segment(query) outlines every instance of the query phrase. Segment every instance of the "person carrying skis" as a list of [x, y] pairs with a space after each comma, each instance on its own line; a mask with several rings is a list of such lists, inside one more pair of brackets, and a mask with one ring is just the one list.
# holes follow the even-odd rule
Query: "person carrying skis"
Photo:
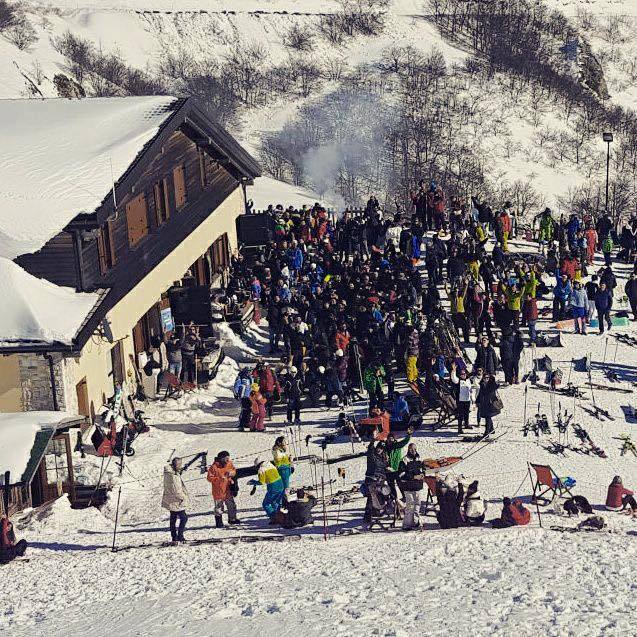
[[277, 469], [281, 478], [285, 492], [287, 493], [289, 489], [290, 477], [294, 470], [291, 458], [287, 448], [286, 441], [284, 436], [280, 436], [275, 439], [276, 440], [272, 449], [273, 459], [273, 464]]
[[233, 391], [235, 399], [240, 400], [241, 408], [238, 427], [240, 431], [244, 431], [249, 426], [252, 414], [252, 404], [250, 397], [252, 384], [250, 371], [247, 367], [240, 371], [234, 384]]
[[22, 557], [25, 553], [27, 548], [27, 542], [23, 539], [16, 543], [16, 538], [13, 525], [7, 517], [3, 516], [0, 520], [0, 564], [6, 564], [18, 557]]
[[224, 527], [222, 515], [225, 507], [228, 513], [228, 524], [235, 525], [239, 523], [237, 516], [237, 509], [234, 497], [237, 492], [236, 485], [236, 470], [230, 458], [229, 452], [225, 451], [221, 451], [216, 457], [214, 461], [209, 468], [207, 474], [207, 479], [211, 484], [214, 503], [214, 512], [216, 529]]
[[[183, 463], [181, 458], [175, 457], [171, 461], [164, 469], [163, 480], [163, 493], [161, 506], [170, 512], [170, 529], [172, 544], [182, 543], [185, 542], [184, 533], [188, 517], [185, 510], [190, 506], [190, 497], [182, 477], [182, 473]], [[177, 528], [177, 521], [180, 522]]]
[[401, 461], [398, 468], [398, 484], [405, 498], [405, 508], [402, 526], [403, 530], [409, 530], [419, 528], [419, 521], [418, 517], [425, 473], [425, 467], [421, 460], [414, 443], [410, 443], [405, 456]]

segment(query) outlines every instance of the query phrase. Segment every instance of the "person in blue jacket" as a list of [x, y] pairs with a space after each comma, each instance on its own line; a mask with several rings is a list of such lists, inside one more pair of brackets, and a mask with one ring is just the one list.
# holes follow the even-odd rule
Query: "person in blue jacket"
[[556, 272], [556, 286], [554, 287], [553, 314], [553, 321], [559, 321], [563, 319], [565, 315], [566, 305], [567, 301], [571, 298], [572, 288], [570, 282], [566, 274], [560, 274], [559, 269]]

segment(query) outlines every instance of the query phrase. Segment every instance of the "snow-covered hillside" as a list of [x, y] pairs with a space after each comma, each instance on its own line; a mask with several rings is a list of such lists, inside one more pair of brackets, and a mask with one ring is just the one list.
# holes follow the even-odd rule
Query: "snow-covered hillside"
[[[259, 56], [261, 69], [277, 69], [293, 60], [309, 60], [322, 74], [307, 87], [278, 96], [274, 90], [239, 108], [231, 129], [247, 147], [259, 156], [263, 139], [297, 120], [302, 107], [321, 104], [328, 96], [351, 85], [351, 75], [376, 66], [392, 48], [409, 47], [426, 54], [434, 50], [441, 52], [449, 74], [457, 78], [457, 95], [470, 103], [470, 117], [460, 134], [497, 193], [503, 184], [530, 182], [538, 194], [533, 203], [557, 205], [557, 198], [603, 172], [604, 147], [595, 130], [577, 147], [578, 158], [567, 147], [579, 144], [573, 120], [566, 121], [562, 108], [540, 101], [533, 91], [517, 88], [508, 92], [506, 75], [493, 77], [490, 87], [463, 75], [462, 67], [471, 56], [465, 48], [448, 42], [428, 18], [428, 3], [420, 0], [389, 0], [382, 29], [375, 35], [355, 34], [337, 45], [318, 35], [321, 19], [338, 11], [342, 3], [331, 1], [274, 0], [266, 5], [256, 0], [190, 0], [178, 3], [168, 0], [86, 1], [54, 0], [48, 4], [30, 3], [26, 15], [36, 30], [37, 41], [22, 51], [5, 37], [0, 37], [0, 97], [57, 96], [56, 73], [74, 77], [68, 60], [52, 44], [67, 31], [90, 42], [106, 56], [117, 52], [126, 64], [165, 81], [172, 91], [187, 90], [180, 81], [166, 76], [166, 68], [188, 67], [188, 72], [206, 73], [208, 69], [219, 68], [239, 48]], [[631, 39], [637, 2], [590, 2], [552, 3], [565, 11], [601, 56], [613, 101], [631, 105], [637, 83]], [[321, 139], [302, 151], [307, 155], [319, 155], [321, 164], [335, 163], [323, 171], [304, 161], [301, 175], [282, 170], [278, 178], [297, 178], [323, 195], [334, 194], [334, 184], [328, 190], [322, 182], [337, 172], [344, 160], [342, 148], [359, 142], [356, 136], [344, 134], [335, 151], [331, 140]], [[293, 27], [314, 34], [311, 50], [299, 52], [286, 42]], [[373, 95], [383, 95], [378, 109], [395, 110], [389, 86], [387, 95], [375, 87]], [[385, 187], [368, 181], [355, 190], [362, 200], [375, 188]], [[624, 16], [618, 26], [607, 14]], [[95, 90], [88, 81], [83, 82], [89, 95]], [[506, 187], [502, 196], [511, 196]]]

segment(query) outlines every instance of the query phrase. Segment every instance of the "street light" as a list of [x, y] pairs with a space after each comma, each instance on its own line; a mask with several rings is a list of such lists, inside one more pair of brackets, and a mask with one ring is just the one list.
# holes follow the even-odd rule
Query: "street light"
[[609, 174], [610, 152], [610, 143], [613, 142], [613, 134], [609, 132], [603, 132], [603, 141], [607, 143], [606, 181], [605, 206], [605, 212], [608, 213], [609, 197]]

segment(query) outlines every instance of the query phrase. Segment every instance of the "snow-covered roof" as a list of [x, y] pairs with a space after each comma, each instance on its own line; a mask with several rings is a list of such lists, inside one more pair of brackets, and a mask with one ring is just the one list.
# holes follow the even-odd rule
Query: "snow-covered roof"
[[0, 348], [19, 344], [58, 343], [71, 344], [73, 338], [89, 314], [101, 297], [99, 293], [79, 293], [71, 288], [61, 287], [43, 279], [38, 278], [28, 273], [15, 263], [8, 259], [0, 257], [0, 299], [2, 299], [2, 309], [0, 313]]
[[28, 411], [30, 412], [0, 413], [0, 482], [4, 483], [4, 472], [10, 471], [10, 483], [15, 484], [21, 481], [28, 467], [37, 434], [41, 431], [50, 430], [51, 434], [66, 421], [70, 423], [80, 420], [82, 418], [62, 411]]
[[156, 136], [162, 124], [168, 120], [180, 103], [176, 98], [160, 96], [115, 98], [0, 100], [0, 255], [12, 259], [19, 255], [36, 251], [57, 234], [78, 214], [95, 212], [111, 189], [114, 182], [124, 174], [147, 143]]

